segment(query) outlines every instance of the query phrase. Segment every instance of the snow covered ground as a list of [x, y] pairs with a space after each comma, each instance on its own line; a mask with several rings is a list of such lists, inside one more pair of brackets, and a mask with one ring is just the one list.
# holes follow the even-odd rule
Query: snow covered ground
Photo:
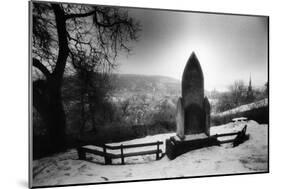
[[[69, 150], [68, 152], [48, 157], [33, 161], [33, 186], [55, 185], [104, 182], [150, 179], [177, 177], [199, 176], [208, 175], [242, 173], [259, 172], [264, 172], [268, 170], [268, 125], [264, 124], [259, 124], [254, 121], [248, 121], [247, 133], [250, 133], [250, 139], [237, 147], [233, 148], [230, 144], [199, 149], [184, 154], [171, 161], [165, 155], [160, 161], [155, 161], [155, 155], [150, 155], [127, 158], [125, 158], [125, 165], [119, 165], [120, 160], [114, 160], [112, 165], [103, 165], [104, 159], [100, 157], [92, 155], [87, 155], [90, 161], [85, 161], [79, 160], [75, 149]], [[163, 141], [171, 136], [175, 136], [175, 133], [161, 134], [133, 140], [122, 142], [124, 144], [130, 144]], [[227, 124], [211, 128], [211, 134], [231, 132], [241, 130], [245, 124], [239, 124], [229, 123]], [[161, 145], [162, 150], [165, 151], [165, 145]], [[113, 143], [117, 145], [122, 143]], [[151, 147], [145, 147], [146, 150]], [[140, 148], [136, 150], [144, 150]]]

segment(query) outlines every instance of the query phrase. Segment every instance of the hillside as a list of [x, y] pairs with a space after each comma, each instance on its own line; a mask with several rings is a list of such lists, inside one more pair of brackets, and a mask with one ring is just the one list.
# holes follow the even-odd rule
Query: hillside
[[251, 103], [240, 106], [233, 109], [228, 110], [220, 113], [216, 114], [216, 116], [225, 116], [238, 113], [241, 112], [249, 111], [255, 109], [264, 108], [262, 107], [267, 107], [268, 105], [268, 99], [266, 98], [262, 100], [261, 100]]
[[269, 123], [269, 113], [268, 102], [268, 98], [264, 98], [264, 99], [251, 103], [239, 106], [235, 108], [222, 112], [214, 114], [211, 115], [212, 120], [211, 120], [213, 125], [222, 125], [220, 124], [226, 123], [230, 121], [234, 118], [241, 117], [246, 117], [249, 119], [254, 120], [260, 123]]
[[[120, 97], [124, 96], [128, 97], [138, 95], [145, 94], [149, 96], [168, 97], [181, 96], [181, 81], [177, 79], [166, 76], [154, 75], [147, 75], [125, 74], [113, 74], [109, 76], [110, 85], [112, 90], [111, 89], [110, 95], [114, 97]], [[75, 85], [79, 85], [76, 76], [69, 76], [64, 79], [64, 90], [71, 88], [71, 90], [75, 89]], [[211, 92], [205, 90], [205, 94], [211, 101], [215, 98], [218, 98]], [[218, 91], [216, 95], [220, 94]], [[67, 93], [69, 95], [69, 90]]]
[[113, 94], [116, 95], [133, 94], [141, 94], [166, 96], [170, 96], [179, 95], [181, 90], [180, 81], [173, 78], [168, 77], [164, 76], [152, 76], [144, 75], [124, 74], [115, 74], [111, 76], [111, 81], [114, 91], [113, 89]]

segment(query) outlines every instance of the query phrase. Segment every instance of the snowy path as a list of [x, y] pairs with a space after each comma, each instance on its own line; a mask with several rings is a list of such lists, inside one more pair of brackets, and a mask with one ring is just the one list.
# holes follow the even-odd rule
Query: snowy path
[[[165, 155], [160, 161], [155, 161], [155, 155], [151, 155], [135, 157], [125, 159], [126, 165], [118, 165], [120, 160], [112, 161], [117, 165], [103, 165], [103, 158], [91, 156], [91, 162], [78, 160], [77, 154], [76, 150], [71, 150], [65, 153], [40, 159], [33, 162], [33, 179], [34, 186], [53, 185], [88, 183], [112, 181], [122, 181], [143, 179], [164, 178], [172, 177], [195, 176], [207, 175], [258, 172], [268, 171], [268, 146], [267, 142], [268, 132], [268, 125], [261, 125], [253, 121], [249, 121], [247, 131], [250, 135], [250, 139], [237, 147], [233, 148], [228, 144], [219, 147], [215, 146], [192, 151], [182, 155], [171, 161]], [[151, 142], [159, 140], [165, 141], [165, 139], [175, 135], [174, 133], [150, 136], [144, 138], [123, 142], [123, 144], [129, 144]], [[230, 123], [228, 124], [211, 128], [211, 134], [236, 131], [241, 129], [244, 125], [234, 125]], [[163, 150], [165, 145], [161, 146]]]

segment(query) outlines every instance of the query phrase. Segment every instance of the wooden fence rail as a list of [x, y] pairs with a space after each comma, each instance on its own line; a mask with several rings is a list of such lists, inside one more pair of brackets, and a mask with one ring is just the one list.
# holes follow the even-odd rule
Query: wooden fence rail
[[[104, 157], [105, 161], [105, 164], [112, 164], [112, 159], [122, 158], [121, 159], [121, 163], [125, 165], [125, 157], [129, 157], [136, 156], [145, 155], [156, 154], [156, 160], [160, 160], [160, 154], [162, 154], [163, 153], [159, 146], [163, 144], [163, 142], [162, 141], [159, 141], [155, 142], [137, 144], [125, 145], [122, 144], [118, 146], [113, 146], [105, 144], [102, 145], [98, 144], [79, 147], [77, 148], [79, 159], [85, 160], [86, 158], [86, 153], [91, 153], [100, 156]], [[156, 150], [148, 150], [136, 152], [124, 153], [124, 149], [133, 148], [145, 147], [148, 146], [156, 146]], [[120, 154], [110, 153], [106, 150], [120, 150]], [[90, 147], [99, 147], [103, 149], [103, 151], [95, 150], [97, 149], [93, 149]]]

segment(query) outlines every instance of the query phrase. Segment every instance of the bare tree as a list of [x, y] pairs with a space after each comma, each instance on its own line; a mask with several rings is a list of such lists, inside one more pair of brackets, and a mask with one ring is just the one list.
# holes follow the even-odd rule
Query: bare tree
[[122, 116], [127, 116], [127, 115], [129, 112], [128, 113], [130, 104], [130, 99], [127, 99], [122, 102], [121, 103]]
[[244, 82], [241, 80], [237, 80], [239, 81], [235, 81], [234, 84], [229, 87], [232, 100], [233, 103], [235, 107], [240, 105], [244, 103], [245, 102], [246, 94], [246, 88]]
[[115, 66], [115, 60], [120, 50], [124, 50], [130, 53], [130, 41], [137, 40], [137, 33], [139, 30], [139, 24], [132, 19], [124, 9], [110, 7], [69, 4], [65, 4], [38, 2], [32, 2], [33, 21], [32, 50], [32, 64], [34, 69], [39, 69], [44, 77], [44, 79], [38, 79], [33, 81], [33, 105], [41, 116], [47, 127], [54, 152], [65, 149], [65, 129], [66, 125], [64, 108], [62, 102], [61, 90], [63, 78], [65, 72], [72, 69], [76, 61], [82, 57], [90, 57], [90, 61], [83, 65], [93, 70], [101, 70], [104, 72], [108, 71]]

